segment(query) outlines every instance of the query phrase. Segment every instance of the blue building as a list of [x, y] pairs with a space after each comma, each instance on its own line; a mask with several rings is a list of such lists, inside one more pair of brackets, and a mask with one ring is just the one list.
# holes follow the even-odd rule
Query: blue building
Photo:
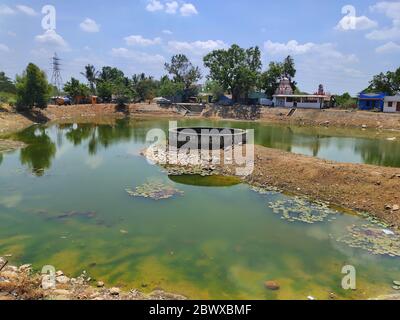
[[384, 101], [386, 94], [382, 93], [360, 93], [358, 99], [358, 106], [360, 110], [371, 110], [378, 109], [379, 111], [383, 111], [384, 105]]

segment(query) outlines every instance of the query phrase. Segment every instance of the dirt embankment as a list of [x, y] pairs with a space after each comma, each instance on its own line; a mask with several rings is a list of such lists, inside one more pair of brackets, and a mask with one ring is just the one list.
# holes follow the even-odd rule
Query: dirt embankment
[[110, 288], [106, 288], [103, 282], [92, 280], [86, 272], [76, 278], [71, 278], [65, 275], [62, 271], [57, 271], [54, 276], [44, 275], [33, 272], [31, 265], [26, 264], [19, 267], [8, 265], [5, 258], [0, 257], [0, 301], [3, 300], [186, 300], [186, 297], [180, 295], [168, 293], [160, 289], [155, 289], [151, 294], [145, 294], [137, 290], [124, 291], [117, 287]]
[[100, 117], [112, 117], [119, 118], [129, 116], [137, 116], [144, 117], [149, 116], [157, 118], [158, 117], [179, 117], [180, 115], [174, 111], [162, 108], [155, 104], [131, 104], [119, 109], [115, 104], [98, 104], [96, 105], [84, 105], [62, 106], [50, 106], [46, 109], [42, 111], [43, 115], [50, 121], [56, 121], [75, 120]]
[[[251, 175], [246, 178], [249, 183], [260, 186], [273, 186], [290, 193], [307, 196], [311, 198], [328, 202], [341, 207], [372, 214], [380, 218], [391, 226], [400, 228], [400, 168], [391, 168], [360, 164], [352, 164], [333, 162], [263, 147], [255, 146], [255, 169]], [[233, 172], [232, 168], [228, 168], [228, 173]]]
[[297, 109], [296, 111], [291, 117], [287, 116], [290, 110], [283, 108], [263, 108], [262, 110], [261, 117], [259, 121], [264, 122], [278, 123], [298, 125], [319, 126], [346, 127], [351, 128], [360, 127], [395, 130], [400, 130], [400, 114], [392, 114], [361, 111], [354, 111], [333, 109], [321, 110]]

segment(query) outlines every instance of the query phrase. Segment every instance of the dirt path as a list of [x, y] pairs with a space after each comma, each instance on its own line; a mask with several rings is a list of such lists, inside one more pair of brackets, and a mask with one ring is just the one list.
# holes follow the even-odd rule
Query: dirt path
[[[322, 200], [342, 207], [372, 214], [383, 220], [391, 226], [400, 228], [400, 168], [391, 168], [360, 164], [350, 164], [328, 161], [268, 148], [256, 146], [255, 170], [246, 180], [251, 184], [262, 186], [273, 186], [290, 193], [307, 196], [313, 199]], [[232, 168], [228, 168], [227, 173], [233, 172]]]

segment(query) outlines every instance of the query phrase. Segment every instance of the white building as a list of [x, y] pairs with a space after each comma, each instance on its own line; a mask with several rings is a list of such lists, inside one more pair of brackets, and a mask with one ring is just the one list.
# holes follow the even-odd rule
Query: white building
[[400, 112], [400, 93], [396, 94], [398, 95], [392, 96], [386, 96], [384, 100], [384, 105], [383, 112], [388, 113], [393, 113]]
[[329, 96], [323, 95], [299, 95], [294, 94], [290, 95], [274, 95], [274, 103], [275, 107], [298, 108], [323, 109], [325, 101], [329, 101]]
[[294, 93], [291, 87], [289, 79], [283, 78], [280, 82], [280, 84], [273, 98], [274, 107], [299, 108], [322, 109], [326, 102], [330, 102], [330, 96], [325, 94], [321, 84], [317, 93], [312, 95], [304, 94], [294, 94]]

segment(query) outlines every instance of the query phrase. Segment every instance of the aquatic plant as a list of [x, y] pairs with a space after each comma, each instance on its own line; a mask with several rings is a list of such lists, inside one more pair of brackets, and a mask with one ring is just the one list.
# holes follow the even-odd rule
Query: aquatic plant
[[281, 214], [281, 218], [290, 222], [301, 222], [311, 224], [324, 221], [329, 215], [337, 214], [337, 211], [331, 209], [327, 204], [320, 202], [312, 202], [302, 198], [295, 197], [290, 199], [278, 200], [274, 202], [269, 202], [269, 207], [277, 214]]
[[368, 224], [360, 226], [354, 225], [347, 227], [348, 234], [344, 235], [336, 240], [343, 243], [345, 243], [353, 248], [357, 248], [366, 250], [372, 254], [377, 255], [387, 255], [391, 257], [400, 257], [400, 234], [395, 233], [389, 230], [383, 229], [377, 225], [371, 224]]
[[276, 194], [280, 192], [278, 188], [270, 186], [260, 186], [250, 185], [250, 190], [251, 190], [258, 193], [262, 195]]
[[126, 192], [131, 196], [136, 197], [140, 197], [149, 198], [155, 200], [159, 200], [168, 199], [174, 196], [179, 195], [183, 195], [183, 192], [169, 185], [164, 184], [159, 182], [149, 182], [137, 187], [136, 187], [135, 191], [129, 188], [126, 189]]

